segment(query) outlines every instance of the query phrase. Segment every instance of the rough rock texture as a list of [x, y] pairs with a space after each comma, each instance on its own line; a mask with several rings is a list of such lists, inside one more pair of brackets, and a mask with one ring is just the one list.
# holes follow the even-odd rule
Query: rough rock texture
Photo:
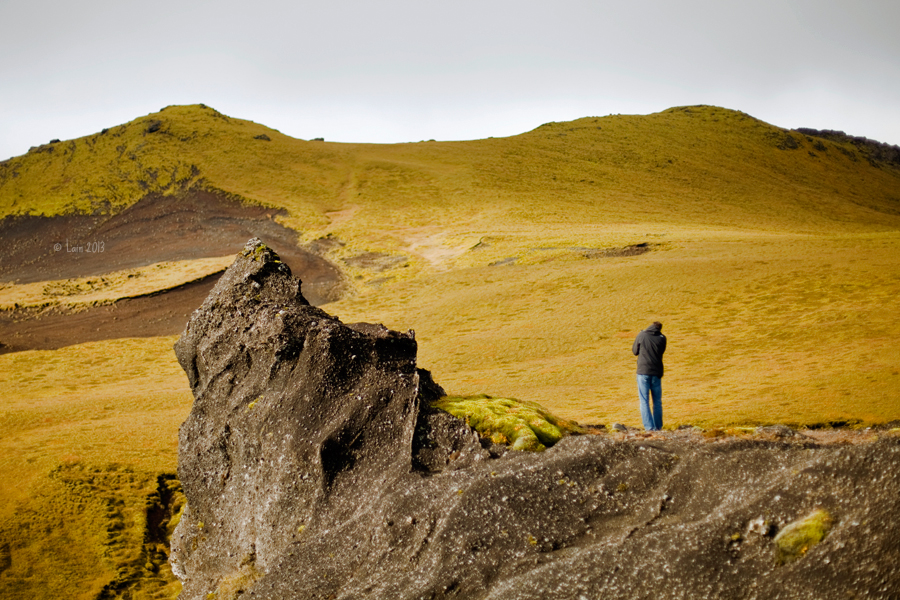
[[370, 490], [387, 487], [411, 470], [411, 443], [417, 415], [418, 374], [415, 367], [416, 345], [412, 333], [402, 334], [369, 324], [345, 325], [304, 301], [299, 282], [271, 249], [252, 239], [218, 283], [202, 306], [195, 312], [174, 349], [196, 397], [192, 412], [181, 428], [179, 476], [184, 480], [188, 505], [179, 527], [173, 562], [177, 573], [188, 576], [185, 597], [194, 597], [194, 590], [212, 590], [221, 578], [237, 575], [245, 566], [264, 573], [274, 568], [307, 526], [311, 532], [341, 526], [354, 518], [371, 501]]
[[[189, 504], [174, 535], [171, 561], [184, 586], [183, 599], [251, 597], [268, 599], [601, 598], [896, 598], [900, 593], [900, 441], [889, 437], [871, 444], [820, 446], [808, 438], [760, 441], [726, 439], [704, 443], [679, 439], [617, 441], [606, 435], [569, 436], [542, 453], [503, 451], [482, 440], [459, 419], [426, 408], [442, 390], [415, 366], [415, 337], [373, 325], [345, 325], [303, 301], [298, 283], [272, 252], [253, 239], [191, 320], [175, 349], [195, 394], [194, 408], [181, 430], [179, 473]], [[832, 519], [826, 536], [789, 563], [779, 564], [773, 539], [780, 530], [820, 508]]]

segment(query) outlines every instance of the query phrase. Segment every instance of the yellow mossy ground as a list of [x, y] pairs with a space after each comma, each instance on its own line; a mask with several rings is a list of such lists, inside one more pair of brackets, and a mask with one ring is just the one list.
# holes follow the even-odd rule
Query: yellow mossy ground
[[486, 394], [540, 402], [556, 415], [582, 423], [640, 425], [631, 345], [637, 333], [655, 319], [661, 321], [669, 341], [663, 387], [665, 425], [749, 426], [779, 423], [798, 425], [846, 421], [872, 424], [900, 418], [893, 392], [900, 362], [900, 351], [894, 343], [894, 315], [900, 308], [900, 236], [893, 234], [841, 236], [795, 236], [787, 234], [722, 234], [671, 229], [667, 233], [668, 246], [636, 257], [590, 259], [575, 251], [527, 264], [469, 267], [420, 277], [410, 282], [394, 281], [325, 307], [348, 322], [363, 320], [382, 322], [395, 329], [416, 329], [420, 365], [432, 371], [437, 382], [456, 395]]
[[177, 428], [189, 411], [192, 399], [184, 375], [170, 350], [175, 337], [89, 343], [56, 351], [33, 351], [0, 355], [0, 478], [0, 546], [9, 547], [10, 563], [0, 576], [0, 597], [12, 599], [96, 598], [105, 585], [123, 579], [132, 598], [175, 598], [180, 588], [166, 562], [167, 550], [157, 542], [145, 539], [148, 503], [156, 496], [159, 474], [175, 474], [177, 462]]

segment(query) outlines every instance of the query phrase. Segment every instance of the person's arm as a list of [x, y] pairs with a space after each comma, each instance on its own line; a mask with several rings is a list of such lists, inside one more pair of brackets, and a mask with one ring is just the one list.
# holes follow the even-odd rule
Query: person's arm
[[640, 333], [636, 338], [633, 344], [632, 350], [634, 355], [639, 355], [640, 351], [640, 340], [641, 338]]

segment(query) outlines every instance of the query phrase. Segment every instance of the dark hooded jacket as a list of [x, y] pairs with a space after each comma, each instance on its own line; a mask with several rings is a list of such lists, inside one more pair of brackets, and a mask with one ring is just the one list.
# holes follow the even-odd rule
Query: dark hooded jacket
[[633, 354], [637, 356], [637, 374], [663, 376], [664, 371], [662, 358], [666, 348], [666, 338], [661, 332], [659, 327], [655, 325], [651, 325], [639, 333], [633, 344]]

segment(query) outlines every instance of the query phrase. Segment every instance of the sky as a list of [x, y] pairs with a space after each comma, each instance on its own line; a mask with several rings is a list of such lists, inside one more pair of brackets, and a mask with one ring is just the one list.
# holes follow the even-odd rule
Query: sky
[[380, 143], [471, 139], [516, 135], [547, 122], [613, 114], [650, 114], [675, 106], [706, 104], [740, 110], [779, 127], [833, 129], [900, 146], [900, 3], [896, 0], [681, 0], [584, 1], [484, 0], [315, 0], [198, 1], [194, 0], [0, 0], [0, 160], [27, 152], [30, 146], [88, 135], [176, 104], [206, 104], [228, 115], [261, 123], [297, 138]]

